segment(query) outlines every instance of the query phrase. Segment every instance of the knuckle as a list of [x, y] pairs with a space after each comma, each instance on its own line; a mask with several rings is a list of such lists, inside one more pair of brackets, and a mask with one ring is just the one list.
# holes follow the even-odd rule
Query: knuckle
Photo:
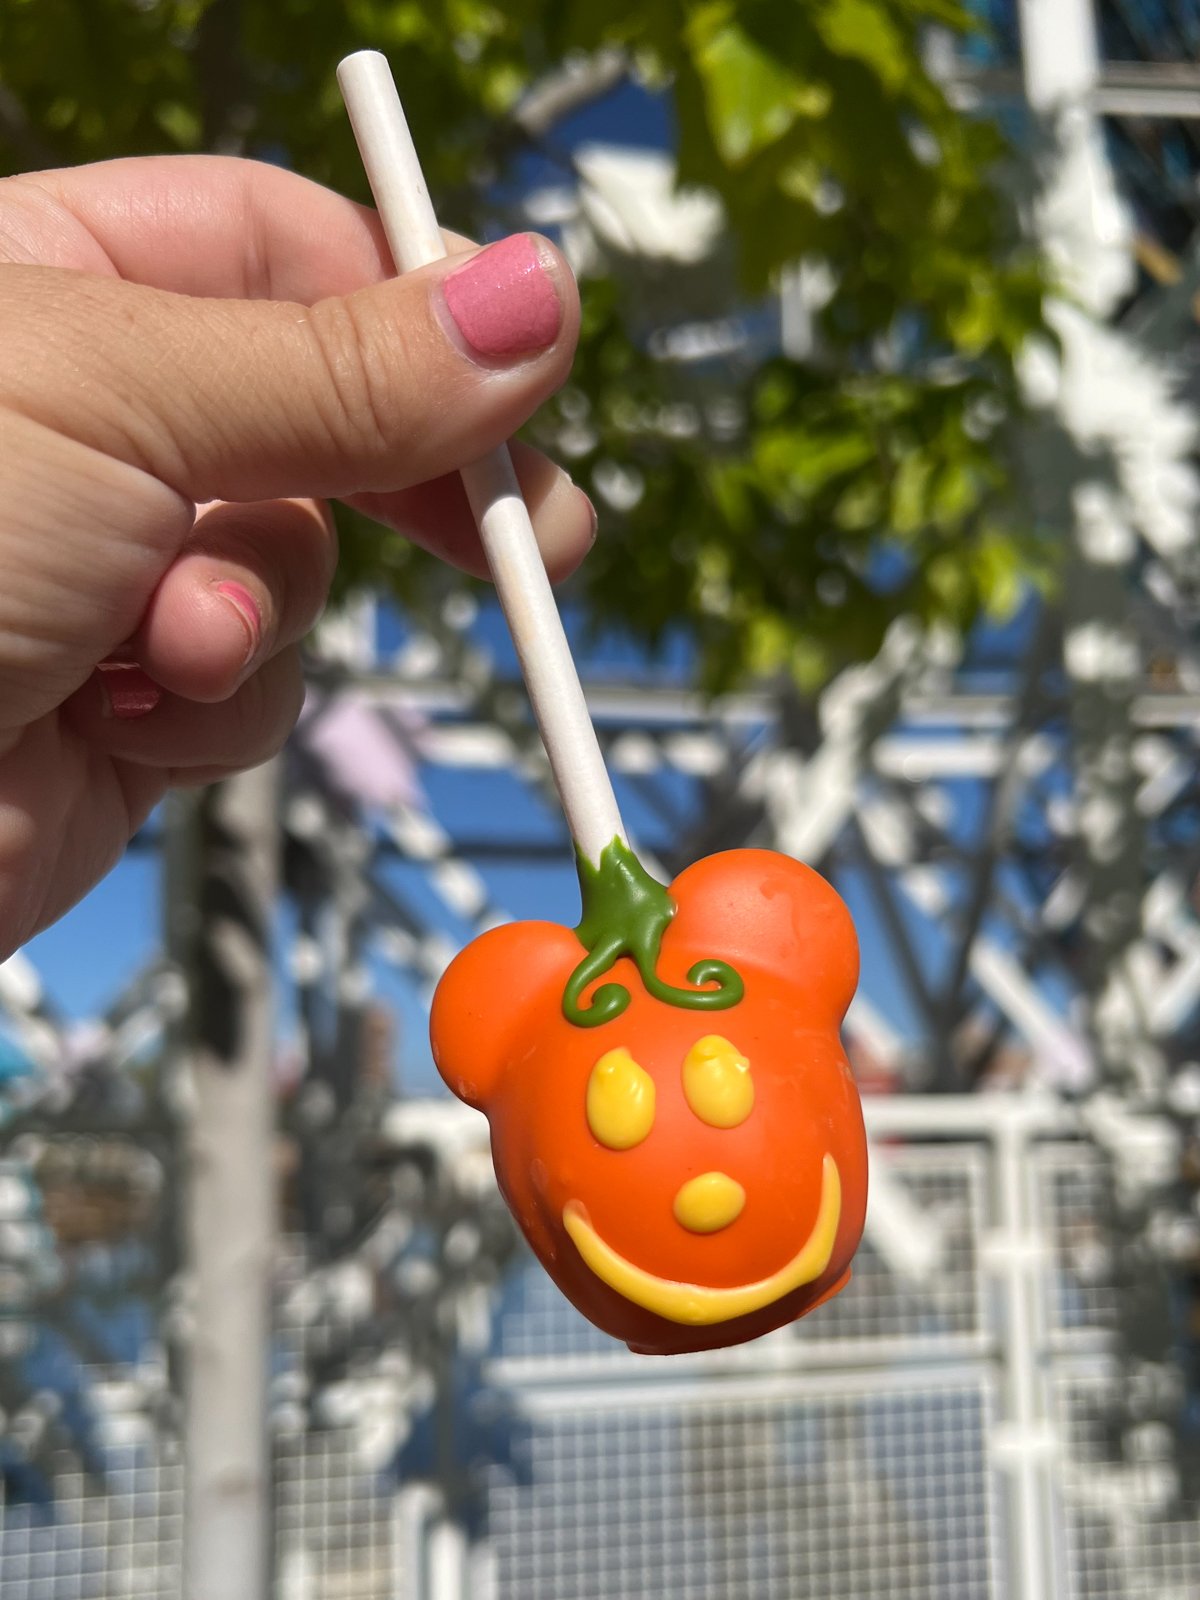
[[392, 372], [397, 351], [389, 349], [377, 321], [355, 296], [320, 301], [309, 313], [309, 326], [320, 370], [319, 399], [327, 432], [336, 445], [350, 448], [356, 456], [383, 454], [394, 448], [397, 429]]

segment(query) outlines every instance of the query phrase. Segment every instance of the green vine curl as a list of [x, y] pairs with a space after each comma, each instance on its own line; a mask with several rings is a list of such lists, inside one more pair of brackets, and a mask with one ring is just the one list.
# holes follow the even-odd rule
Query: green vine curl
[[702, 1011], [720, 1011], [738, 1004], [744, 995], [744, 981], [732, 966], [716, 958], [700, 960], [687, 971], [687, 988], [669, 984], [656, 973], [662, 937], [677, 908], [664, 887], [649, 875], [625, 842], [615, 837], [594, 865], [577, 852], [583, 914], [575, 933], [588, 952], [572, 973], [563, 993], [562, 1008], [568, 1022], [581, 1027], [596, 1027], [624, 1013], [632, 998], [626, 986], [614, 981], [600, 985], [585, 1008], [579, 1000], [587, 986], [610, 970], [617, 960], [626, 955], [635, 963], [645, 992], [666, 1004]]

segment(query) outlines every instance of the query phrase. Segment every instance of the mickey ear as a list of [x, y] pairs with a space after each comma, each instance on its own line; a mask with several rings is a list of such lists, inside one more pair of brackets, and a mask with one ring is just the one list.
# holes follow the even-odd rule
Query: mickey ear
[[523, 922], [492, 929], [467, 945], [449, 965], [436, 988], [431, 1007], [430, 1034], [435, 1063], [448, 1086], [460, 1099], [485, 1111], [501, 1080], [505, 1068], [526, 1035], [539, 1027], [541, 1015], [558, 1015], [567, 978], [585, 953], [572, 931], [557, 923]]
[[685, 951], [691, 961], [711, 955], [745, 970], [764, 969], [798, 985], [834, 1026], [843, 1018], [859, 979], [858, 943], [850, 913], [833, 887], [819, 874], [793, 858], [773, 851], [744, 849], [720, 853], [700, 860], [680, 874], [668, 888], [679, 909], [664, 935], [664, 950]]

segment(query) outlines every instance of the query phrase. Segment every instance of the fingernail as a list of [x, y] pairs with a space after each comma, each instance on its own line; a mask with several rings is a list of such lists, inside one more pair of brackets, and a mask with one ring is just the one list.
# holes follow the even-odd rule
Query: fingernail
[[584, 495], [589, 509], [591, 519], [589, 541], [589, 547], [595, 543], [598, 531], [598, 514], [594, 503], [589, 496]]
[[162, 689], [135, 663], [111, 660], [98, 664], [98, 680], [101, 696], [101, 716], [129, 721], [144, 716], [154, 709], [161, 699]]
[[518, 234], [491, 245], [443, 279], [440, 286], [446, 308], [471, 352], [488, 357], [518, 356], [546, 348], [555, 341], [562, 321], [562, 305], [549, 268], [552, 259], [546, 247], [532, 235]]
[[243, 665], [248, 664], [258, 650], [262, 635], [262, 618], [258, 602], [246, 587], [234, 580], [224, 580], [213, 585], [214, 592], [222, 596], [237, 613], [245, 629], [247, 637], [247, 647]]

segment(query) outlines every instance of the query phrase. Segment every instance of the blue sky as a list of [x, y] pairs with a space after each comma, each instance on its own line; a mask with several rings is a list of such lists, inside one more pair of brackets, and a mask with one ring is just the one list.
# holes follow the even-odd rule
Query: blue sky
[[[30, 942], [24, 951], [40, 971], [53, 997], [66, 1014], [75, 1018], [95, 1013], [111, 1001], [138, 968], [153, 957], [160, 944], [160, 888], [156, 850], [134, 846], [119, 866], [62, 920]], [[157, 834], [157, 818], [146, 829], [148, 840]]]

